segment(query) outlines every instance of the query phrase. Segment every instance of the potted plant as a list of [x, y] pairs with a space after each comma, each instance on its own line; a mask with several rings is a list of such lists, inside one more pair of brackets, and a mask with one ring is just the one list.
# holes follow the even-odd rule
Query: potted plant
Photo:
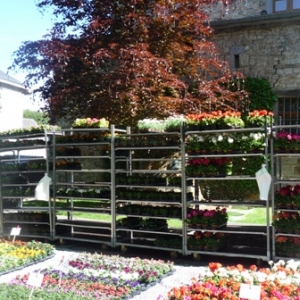
[[186, 117], [186, 127], [188, 131], [203, 130], [207, 130], [216, 129], [216, 124], [217, 114], [215, 113], [200, 113], [198, 114], [188, 114]]
[[183, 122], [185, 121], [185, 118], [183, 116], [179, 116], [177, 117], [170, 117], [166, 119], [165, 120], [165, 131], [168, 132], [179, 132]]
[[209, 210], [207, 209], [202, 210], [200, 209], [193, 209], [193, 208], [188, 210], [186, 219], [185, 220], [189, 227], [202, 228], [218, 228], [223, 226], [227, 224], [228, 218], [228, 214], [226, 208], [215, 207], [217, 208]]
[[277, 208], [298, 209], [300, 208], [300, 184], [298, 184], [294, 186], [290, 185], [287, 185], [280, 188], [280, 189], [275, 191], [275, 198], [274, 196], [275, 205]]
[[268, 126], [272, 125], [274, 116], [273, 112], [272, 112], [265, 110], [254, 110], [247, 115], [245, 119], [245, 126], [248, 127], [261, 127], [265, 126], [265, 123]]
[[72, 125], [73, 128], [98, 128], [103, 127], [107, 128], [109, 126], [109, 122], [104, 118], [99, 119], [95, 118], [89, 118], [79, 119], [79, 118], [75, 120]]
[[293, 233], [295, 232], [295, 228], [297, 228], [297, 223], [299, 223], [300, 221], [300, 216], [298, 212], [283, 211], [281, 212], [277, 212], [277, 213], [273, 215], [273, 222], [272, 224], [277, 232], [294, 234]]
[[201, 231], [193, 231], [195, 232], [191, 235], [188, 235], [187, 238], [187, 246], [189, 250], [192, 250], [201, 251], [203, 247], [204, 243], [203, 235]]
[[244, 122], [241, 117], [241, 113], [240, 112], [232, 111], [227, 111], [219, 114], [218, 118], [216, 120], [216, 127], [219, 129], [230, 129], [243, 128], [244, 126]]
[[276, 237], [275, 246], [276, 252], [278, 256], [286, 256], [290, 257], [294, 256], [295, 251], [296, 249], [299, 250], [299, 245], [297, 248], [294, 241], [294, 237], [280, 235]]
[[292, 145], [292, 134], [288, 132], [282, 131], [281, 131], [274, 134], [274, 139], [273, 143], [274, 151], [277, 152], [293, 152], [291, 151]]
[[163, 120], [153, 119], [142, 119], [144, 120], [139, 120], [137, 126], [139, 132], [144, 133], [159, 132], [163, 132], [165, 129], [165, 124]]

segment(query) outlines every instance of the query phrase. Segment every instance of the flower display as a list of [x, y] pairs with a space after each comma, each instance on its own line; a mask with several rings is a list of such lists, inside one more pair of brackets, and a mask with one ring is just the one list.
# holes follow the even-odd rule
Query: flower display
[[188, 114], [186, 117], [187, 130], [204, 130], [219, 129], [244, 128], [244, 122], [241, 117], [241, 113], [234, 111], [224, 111], [226, 112], [218, 111], [213, 111], [209, 113], [203, 112], [205, 113], [193, 114]]
[[24, 267], [32, 263], [45, 258], [48, 256], [52, 255], [54, 251], [54, 247], [50, 244], [33, 241], [28, 242], [18, 241], [20, 240], [13, 241], [9, 241], [2, 239], [0, 241], [0, 272], [3, 272], [21, 267]]
[[[133, 258], [126, 258], [114, 255], [110, 255], [82, 253], [66, 261], [62, 258], [63, 271], [61, 266], [57, 267], [51, 267], [34, 271], [33, 273], [38, 272], [43, 275], [43, 279], [41, 287], [37, 288], [39, 292], [54, 293], [60, 296], [59, 299], [65, 299], [64, 295], [68, 295], [69, 299], [102, 299], [111, 300], [124, 299], [143, 288], [150, 283], [154, 283], [163, 276], [171, 272], [174, 266], [172, 262], [165, 262], [161, 260]], [[23, 286], [29, 289], [31, 287], [26, 284], [30, 274], [22, 274], [15, 277], [9, 284], [11, 286]]]
[[187, 176], [207, 177], [212, 176], [222, 176], [231, 175], [232, 173], [232, 161], [228, 158], [224, 157], [216, 158], [207, 158], [203, 157], [205, 158], [195, 158], [191, 159], [188, 161], [188, 165], [186, 167], [186, 172]]
[[295, 233], [299, 231], [300, 227], [300, 215], [298, 211], [297, 212], [287, 211], [282, 211], [275, 213], [273, 216], [273, 224], [272, 224], [276, 229], [278, 232], [291, 233]]
[[228, 235], [224, 233], [219, 232], [199, 231], [194, 231], [193, 235], [188, 235], [187, 240], [187, 245], [189, 250], [204, 251], [216, 251], [226, 246], [227, 242], [227, 239]]
[[244, 122], [241, 117], [241, 113], [236, 111], [224, 111], [226, 112], [219, 113], [219, 115], [217, 119], [216, 120], [216, 125], [217, 129], [229, 129], [234, 128], [234, 129], [238, 128], [242, 128], [245, 126]]
[[289, 185], [284, 186], [279, 189], [275, 191], [275, 199], [274, 197], [276, 209], [277, 208], [296, 209], [300, 209], [300, 184], [296, 184], [295, 186]]
[[277, 152], [293, 152], [297, 153], [300, 152], [300, 134], [293, 134], [288, 132], [282, 131], [275, 133], [274, 136], [274, 151]]
[[241, 153], [262, 152], [265, 148], [266, 145], [265, 140], [265, 133], [261, 132], [239, 132], [223, 131], [225, 132], [207, 133], [200, 135], [192, 134], [187, 136], [186, 141], [186, 149], [187, 153], [191, 155], [204, 154], [216, 154]]
[[193, 131], [194, 130], [203, 130], [216, 129], [216, 125], [215, 124], [217, 119], [221, 113], [222, 112], [211, 112], [213, 113], [208, 113], [190, 114], [186, 115], [186, 122], [187, 130]]
[[187, 215], [187, 219], [186, 217], [185, 221], [190, 227], [203, 228], [217, 228], [226, 225], [226, 224], [228, 220], [228, 215], [227, 210], [226, 208], [222, 208], [218, 206], [214, 209], [196, 209], [192, 208], [188, 210]]
[[75, 120], [72, 125], [73, 128], [97, 128], [102, 127], [107, 128], [109, 125], [109, 121], [108, 121], [104, 118], [99, 119], [95, 118], [87, 118], [79, 119], [79, 118]]
[[166, 299], [169, 300], [180, 300], [184, 299], [193, 300], [201, 299], [228, 300], [237, 300], [241, 299], [239, 296], [240, 288], [242, 283], [248, 284], [252, 284], [260, 286], [260, 299], [267, 300], [300, 300], [300, 263], [292, 260], [285, 263], [282, 259], [276, 263], [270, 262], [270, 268], [259, 268], [255, 265], [251, 265], [247, 270], [243, 265], [239, 264], [234, 266], [223, 267], [221, 263], [215, 262], [209, 263], [208, 268], [203, 268], [199, 273], [199, 278], [193, 278], [190, 285], [175, 287], [170, 290]]
[[300, 237], [286, 236], [282, 235], [278, 235], [275, 241], [276, 253], [278, 256], [293, 257], [299, 258], [300, 256]]
[[255, 110], [251, 112], [250, 111], [248, 115], [245, 119], [245, 126], [248, 127], [263, 127], [265, 124], [269, 126], [272, 124], [274, 115], [273, 112], [272, 112], [265, 110]]

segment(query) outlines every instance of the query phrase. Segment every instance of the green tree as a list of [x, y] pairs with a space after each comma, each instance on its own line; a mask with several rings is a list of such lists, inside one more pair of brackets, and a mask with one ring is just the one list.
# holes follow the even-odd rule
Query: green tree
[[[25, 41], [15, 53], [15, 59], [12, 68], [20, 68], [29, 72], [25, 84], [29, 86], [42, 80], [42, 85], [34, 91], [40, 94], [45, 103], [45, 107], [52, 124], [61, 118], [73, 120], [77, 118], [88, 117], [107, 118], [110, 122], [120, 125], [132, 125], [144, 117], [160, 118], [175, 114], [180, 114], [226, 108], [238, 109], [245, 93], [239, 90], [234, 92], [228, 90], [228, 84], [243, 75], [231, 73], [228, 64], [220, 59], [216, 47], [210, 40], [213, 31], [209, 24], [209, 16], [204, 12], [204, 8], [220, 0], [100, 0], [39, 0], [37, 6], [41, 9], [53, 8], [54, 15], [59, 18], [45, 40]], [[228, 0], [222, 0], [226, 6]]]
[[250, 110], [261, 110], [266, 109], [270, 111], [274, 110], [274, 106], [278, 99], [269, 82], [264, 78], [257, 78], [247, 77], [245, 80], [245, 84], [244, 89], [249, 93], [250, 107], [249, 105]]
[[27, 118], [32, 119], [36, 121], [38, 125], [44, 125], [49, 124], [49, 119], [46, 114], [47, 113], [37, 111], [25, 110], [24, 109], [23, 116], [25, 118]]

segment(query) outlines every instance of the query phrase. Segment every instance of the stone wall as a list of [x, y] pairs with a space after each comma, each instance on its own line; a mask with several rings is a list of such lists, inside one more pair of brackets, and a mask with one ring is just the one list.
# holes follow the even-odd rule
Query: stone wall
[[[299, 88], [300, 84], [300, 50], [299, 52], [300, 37], [299, 33], [300, 29], [300, 24], [290, 24], [284, 23], [277, 26], [254, 26], [224, 29], [215, 32], [214, 40], [224, 60], [228, 61], [232, 70], [236, 70], [240, 71], [246, 76], [251, 77], [266, 78], [271, 84], [275, 90], [290, 90]], [[237, 56], [239, 56], [240, 68], [235, 68], [234, 62]]]
[[241, 18], [254, 16], [259, 15], [270, 14], [272, 11], [272, 0], [232, 0], [228, 5], [224, 6], [222, 2], [219, 2], [211, 5], [205, 10], [209, 15], [211, 20], [223, 19], [227, 20], [232, 19], [237, 19]]

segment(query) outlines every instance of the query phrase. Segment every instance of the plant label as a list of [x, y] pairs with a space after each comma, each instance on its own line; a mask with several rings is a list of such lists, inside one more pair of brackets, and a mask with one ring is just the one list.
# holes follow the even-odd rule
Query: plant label
[[21, 227], [13, 227], [10, 234], [11, 236], [15, 236], [20, 235], [21, 229]]
[[29, 277], [27, 281], [27, 285], [34, 287], [41, 287], [43, 281], [44, 275], [45, 274], [37, 273], [30, 273]]
[[261, 288], [261, 287], [256, 285], [244, 284], [242, 283], [240, 287], [239, 296], [239, 298], [242, 298], [252, 300], [260, 300]]

